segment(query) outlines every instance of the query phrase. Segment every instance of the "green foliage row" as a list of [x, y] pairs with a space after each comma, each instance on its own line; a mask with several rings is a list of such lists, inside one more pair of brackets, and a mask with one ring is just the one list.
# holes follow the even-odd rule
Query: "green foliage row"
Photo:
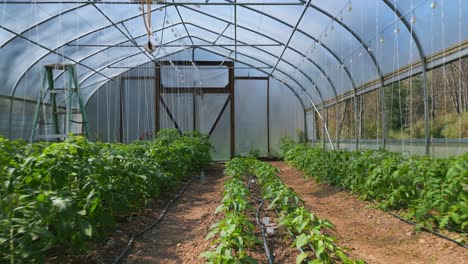
[[247, 199], [250, 193], [248, 188], [245, 186], [243, 178], [245, 174], [244, 168], [237, 158], [227, 163], [225, 173], [229, 178], [225, 183], [222, 204], [217, 208], [215, 213], [225, 212], [222, 220], [210, 227], [211, 232], [207, 235], [206, 239], [216, 238], [211, 242], [218, 245], [215, 250], [205, 252], [201, 255], [210, 263], [218, 264], [223, 263], [257, 263], [256, 260], [247, 255], [246, 249], [254, 246], [260, 243], [259, 239], [254, 234], [255, 227], [248, 218], [246, 213], [253, 210], [253, 208]]
[[301, 252], [296, 259], [296, 263], [359, 263], [348, 258], [341, 248], [336, 245], [334, 238], [324, 233], [325, 228], [334, 229], [333, 224], [328, 221], [319, 218], [305, 208], [302, 199], [289, 187], [284, 184], [278, 176], [279, 170], [268, 163], [260, 161], [252, 157], [247, 158], [238, 158], [230, 161], [240, 167], [244, 167], [244, 171], [257, 176], [262, 189], [262, 196], [270, 202], [268, 209], [272, 209], [280, 212], [280, 225], [285, 227], [292, 232], [294, 240], [294, 244]]
[[304, 171], [306, 177], [312, 177], [321, 182], [326, 182], [349, 190], [367, 200], [376, 201], [382, 209], [403, 209], [406, 213], [405, 217], [418, 223], [417, 227], [435, 228], [449, 228], [463, 232], [468, 232], [468, 153], [456, 158], [439, 159], [423, 156], [406, 157], [399, 153], [390, 152], [383, 150], [361, 150], [351, 151], [341, 150], [329, 151], [284, 139], [281, 146], [284, 159], [291, 165]]
[[153, 141], [136, 142], [128, 145], [88, 142], [85, 138], [75, 137], [61, 143], [28, 145], [0, 138], [0, 261], [7, 261], [11, 263], [34, 262], [43, 262], [45, 253], [50, 248], [59, 245], [67, 248], [82, 249], [85, 242], [93, 238], [103, 237], [119, 218], [127, 217], [130, 213], [146, 205], [151, 199], [155, 199], [171, 190], [192, 173], [200, 170], [209, 163], [211, 146], [207, 138], [198, 134], [180, 135], [177, 130], [162, 130]]

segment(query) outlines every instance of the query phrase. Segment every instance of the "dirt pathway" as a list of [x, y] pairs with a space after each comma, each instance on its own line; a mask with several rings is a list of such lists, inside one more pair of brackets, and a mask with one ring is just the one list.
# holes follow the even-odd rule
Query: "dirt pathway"
[[281, 169], [284, 173], [281, 177], [285, 184], [293, 188], [305, 201], [308, 208], [320, 217], [330, 220], [336, 227], [339, 244], [348, 248], [347, 252], [353, 257], [363, 259], [370, 263], [443, 263], [452, 264], [468, 262], [468, 251], [450, 242], [425, 232], [415, 234], [412, 226], [401, 221], [378, 209], [365, 208], [369, 204], [346, 192], [330, 186], [316, 183], [312, 180], [305, 180], [301, 172], [287, 165], [283, 162], [272, 162], [273, 165]]
[[192, 182], [183, 195], [171, 206], [164, 219], [159, 225], [144, 235], [135, 242], [130, 253], [124, 263], [204, 263], [203, 259], [199, 259], [198, 256], [210, 248], [209, 241], [205, 240], [209, 227], [217, 221], [216, 217], [213, 213], [220, 202], [222, 198], [223, 188], [223, 165], [212, 165], [206, 172], [206, 182], [203, 186], [199, 181]]

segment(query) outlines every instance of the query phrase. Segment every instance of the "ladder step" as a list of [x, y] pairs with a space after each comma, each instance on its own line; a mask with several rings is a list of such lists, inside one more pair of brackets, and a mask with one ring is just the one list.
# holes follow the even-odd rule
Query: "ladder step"
[[68, 67], [70, 67], [74, 65], [72, 64], [64, 64], [57, 63], [53, 64], [48, 64], [43, 66], [47, 69], [48, 68], [54, 70], [64, 70]]
[[49, 93], [56, 94], [63, 93], [67, 92], [67, 89], [63, 88], [56, 88], [54, 89], [48, 89], [47, 92]]

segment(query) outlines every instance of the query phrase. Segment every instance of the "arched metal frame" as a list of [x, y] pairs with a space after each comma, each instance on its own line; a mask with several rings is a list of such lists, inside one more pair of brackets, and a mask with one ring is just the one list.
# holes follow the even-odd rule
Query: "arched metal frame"
[[[56, 54], [64, 57], [64, 58], [89, 69], [92, 73], [88, 78], [96, 74], [102, 75], [108, 81], [115, 76], [107, 76], [99, 72], [104, 68], [97, 70], [80, 63], [84, 60], [100, 53], [108, 48], [102, 49], [83, 59], [76, 61], [61, 54], [57, 54], [56, 50], [64, 46], [85, 36], [113, 26], [123, 34], [128, 40], [121, 43], [124, 43], [133, 40], [116, 25], [133, 19], [138, 16], [115, 22], [105, 15], [96, 4], [106, 4], [93, 1], [79, 5], [76, 1], [77, 6], [72, 7], [35, 24], [19, 33], [17, 33], [1, 25], [0, 28], [14, 35], [0, 46], [2, 47], [9, 44], [14, 38], [22, 38], [48, 51], [25, 70], [17, 81], [10, 95], [10, 130], [11, 128], [11, 116], [13, 101], [17, 87], [27, 72], [42, 59], [51, 54]], [[55, 49], [51, 49], [46, 47], [40, 43], [35, 42], [23, 35], [33, 28], [69, 12], [74, 11], [89, 5], [93, 5], [111, 24], [80, 36]], [[422, 69], [424, 100], [424, 106], [425, 136], [426, 154], [429, 154], [430, 135], [429, 134], [429, 95], [427, 89], [427, 63], [422, 46], [417, 34], [406, 17], [401, 12], [394, 3], [389, 0], [382, 0], [404, 25], [410, 34], [418, 50], [422, 65]], [[296, 26], [291, 25], [283, 21], [268, 14], [250, 7], [244, 3], [237, 3], [234, 1], [226, 0], [226, 2], [233, 4], [236, 12], [237, 6], [245, 8], [281, 23], [293, 29], [292, 36], [296, 30], [317, 43], [323, 47], [342, 67], [351, 82], [352, 88], [354, 92], [355, 103], [356, 101], [356, 84], [349, 70], [340, 58], [328, 47], [309, 34], [297, 28], [299, 21]], [[304, 9], [304, 13], [309, 7], [316, 10], [341, 26], [359, 42], [364, 50], [368, 53], [377, 71], [380, 84], [380, 89], [383, 97], [383, 90], [384, 80], [381, 68], [375, 56], [362, 39], [350, 27], [321, 8], [311, 3], [311, 1], [297, 0], [300, 2], [307, 5]], [[262, 33], [238, 25], [237, 21], [232, 22], [187, 6], [189, 3], [178, 5], [172, 0], [181, 22], [177, 24], [182, 24], [193, 47], [194, 43], [192, 37], [186, 25], [191, 25], [196, 26], [193, 23], [185, 22], [179, 10], [179, 6], [219, 20], [228, 24], [226, 28], [230, 25], [248, 30], [256, 34], [263, 35]], [[336, 97], [338, 97], [336, 89], [333, 83], [326, 72], [319, 64], [292, 47], [288, 47], [289, 40], [283, 52], [289, 49], [301, 55], [311, 63], [324, 75], [331, 86]], [[308, 75], [288, 61], [283, 59], [281, 54], [278, 59], [273, 71], [275, 71], [279, 62], [283, 61], [292, 66], [311, 82], [319, 95], [323, 101], [319, 88]], [[136, 46], [141, 52], [118, 59], [114, 64], [118, 62], [142, 53], [151, 59], [140, 47]], [[384, 104], [382, 104], [382, 115], [383, 131], [386, 132], [385, 125], [385, 117]], [[157, 10], [173, 6], [169, 4], [150, 10], [151, 13]], [[235, 59], [237, 59], [237, 47], [234, 47]], [[268, 54], [268, 52], [260, 48], [256, 47], [255, 48]], [[383, 145], [385, 146], [386, 135], [384, 134]], [[292, 76], [285, 74], [287, 76], [296, 82]], [[233, 41], [239, 42], [236, 35]], [[222, 31], [220, 35], [225, 37]], [[252, 57], [251, 58], [258, 61], [260, 60]], [[285, 45], [278, 41], [275, 42]]]
[[[263, 73], [267, 76], [280, 82], [286, 86], [293, 94], [297, 98], [303, 110], [304, 120], [304, 131], [307, 138], [307, 131], [306, 108], [303, 100], [301, 97], [291, 85], [283, 80], [282, 80], [277, 77], [272, 75], [266, 71], [253, 65], [246, 62], [240, 62], [243, 64]], [[206, 48], [200, 47], [193, 47], [193, 52], [198, 49], [220, 56], [225, 57], [226, 55]], [[150, 62], [151, 61], [147, 61], [133, 67], [122, 72], [117, 76], [124, 75], [130, 71], [137, 68]], [[296, 83], [303, 93], [305, 93], [308, 98], [310, 104], [316, 108], [312, 100], [308, 94], [305, 88], [304, 88], [298, 83]], [[93, 92], [89, 97], [88, 102], [87, 100], [86, 105], [96, 92], [97, 92], [104, 86], [109, 82], [107, 81], [102, 84], [96, 89]], [[175, 54], [182, 52], [182, 50], [176, 52], [162, 56], [158, 59], [160, 60]], [[228, 49], [230, 51], [227, 57], [233, 60], [236, 59], [232, 55], [232, 50]]]

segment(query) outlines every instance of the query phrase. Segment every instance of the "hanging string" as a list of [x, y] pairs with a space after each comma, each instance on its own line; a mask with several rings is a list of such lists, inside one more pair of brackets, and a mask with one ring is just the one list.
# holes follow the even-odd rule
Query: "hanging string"
[[[461, 142], [462, 134], [462, 118], [463, 110], [467, 110], [461, 105], [460, 106], [460, 113], [458, 116], [458, 153], [456, 153], [460, 155], [463, 153], [462, 150]], [[459, 88], [459, 96], [461, 97], [463, 96], [462, 89], [463, 91], [462, 74], [462, 62], [461, 51], [462, 49], [460, 44], [458, 54], [459, 54], [458, 59], [458, 66]], [[462, 10], [461, 5], [462, 7], [462, 0], [459, 0], [458, 4], [459, 6], [459, 10], [458, 17], [459, 21], [458, 30], [458, 35], [459, 39], [458, 43], [462, 43]], [[461, 104], [464, 100], [460, 100]]]
[[[448, 89], [450, 85], [448, 77], [446, 62], [446, 51], [444, 48], [442, 52], [443, 70], [443, 77], [444, 97], [445, 119], [445, 124], [447, 125], [449, 124], [448, 119], [448, 114], [449, 108], [447, 103], [447, 99]], [[445, 23], [444, 0], [442, 0], [441, 3], [440, 10], [441, 8], [441, 20], [440, 18], [441, 24], [442, 46], [443, 48], [445, 44]], [[449, 145], [448, 138], [450, 135], [448, 130], [447, 128], [445, 135], [441, 135], [445, 137], [445, 142], [446, 156], [449, 156]]]
[[[413, 126], [413, 60], [414, 62], [413, 53], [413, 38], [411, 37], [409, 39], [409, 46], [410, 68], [409, 89], [409, 101], [410, 108], [409, 115], [409, 131], [410, 145], [410, 149], [413, 150], [413, 137], [414, 139]], [[413, 23], [411, 23], [410, 26], [410, 33], [412, 37], [413, 34]], [[411, 0], [411, 9], [413, 9], [413, 0]]]
[[[141, 0], [141, 8], [142, 16], [145, 28], [146, 28], [148, 40], [148, 43], [150, 43], [153, 33], [151, 27], [151, 19], [152, 15], [151, 8], [151, 0]], [[147, 10], [145, 13], [145, 1], [146, 3]]]

